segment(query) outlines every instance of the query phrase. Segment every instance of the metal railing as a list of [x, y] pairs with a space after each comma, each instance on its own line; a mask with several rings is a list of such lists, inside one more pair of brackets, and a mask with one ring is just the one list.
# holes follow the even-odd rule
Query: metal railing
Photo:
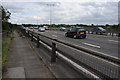
[[[60, 58], [62, 55], [62, 59], [67, 60], [67, 62], [71, 64], [71, 66], [73, 66], [84, 73], [87, 77], [92, 78], [100, 79], [105, 80], [111, 80], [118, 79], [119, 73], [119, 59], [115, 59], [111, 57], [107, 56], [110, 58], [108, 58], [104, 55], [100, 54], [98, 55], [91, 55], [91, 53], [94, 53], [95, 54], [95, 52], [92, 52], [88, 50], [84, 51], [86, 50], [81, 50], [75, 46], [58, 40], [45, 36], [35, 32], [31, 31], [22, 30], [22, 34], [23, 33], [26, 35], [30, 38], [31, 38], [31, 41], [34, 41], [35, 40], [37, 45], [36, 45], [38, 48], [40, 43], [41, 45], [41, 41], [42, 42], [48, 46], [52, 53], [51, 58], [51, 63], [55, 63], [57, 58]], [[71, 51], [74, 51], [74, 53], [68, 53], [65, 51], [64, 51], [57, 47], [55, 46], [57, 46], [60, 45], [65, 48], [70, 50], [71, 48]], [[104, 58], [100, 57], [100, 55], [105, 56]], [[47, 42], [43, 39], [46, 39], [50, 42]], [[110, 61], [113, 60], [112, 62]], [[111, 60], [108, 60], [109, 59]]]

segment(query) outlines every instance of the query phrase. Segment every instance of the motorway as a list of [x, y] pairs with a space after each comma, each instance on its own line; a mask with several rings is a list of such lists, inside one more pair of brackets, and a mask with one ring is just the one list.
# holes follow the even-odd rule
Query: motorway
[[[118, 57], [118, 38], [116, 37], [105, 36], [101, 35], [97, 35], [87, 34], [87, 38], [85, 39], [76, 39], [68, 37], [65, 37], [65, 32], [63, 31], [59, 31], [47, 30], [44, 32], [40, 32], [36, 30], [33, 31], [36, 33], [41, 34], [47, 36], [51, 38], [56, 39], [63, 42], [71, 44], [76, 46], [83, 47], [99, 52], [104, 53], [102, 54], [110, 55], [114, 57]], [[92, 56], [84, 52], [79, 50], [65, 45], [60, 43], [56, 43], [56, 46], [58, 50], [63, 51], [64, 54], [62, 55], [68, 55], [81, 62], [91, 67], [92, 68], [96, 69], [100, 72], [107, 75], [112, 77], [113, 78], [117, 78], [118, 76], [118, 65], [107, 61], [103, 59], [101, 59], [95, 56]], [[48, 44], [52, 45], [52, 40], [49, 39], [45, 37], [41, 36], [39, 36], [40, 39]], [[82, 64], [80, 63], [79, 63], [77, 64]], [[36, 36], [35, 33], [34, 35]]]
[[118, 42], [118, 38], [117, 37], [105, 36], [101, 35], [97, 35], [87, 34], [87, 38], [85, 39], [74, 39], [69, 37], [65, 37], [65, 32], [61, 31], [52, 31], [48, 30], [44, 32], [39, 32], [39, 33], [52, 38], [66, 42], [77, 46], [81, 46], [86, 48], [94, 50], [102, 53], [116, 57], [118, 57], [118, 46], [119, 46]]

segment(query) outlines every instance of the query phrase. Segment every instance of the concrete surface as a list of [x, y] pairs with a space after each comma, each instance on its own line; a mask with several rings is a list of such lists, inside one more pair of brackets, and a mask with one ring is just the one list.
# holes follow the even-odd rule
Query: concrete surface
[[17, 67], [13, 68], [8, 68], [8, 71], [5, 77], [14, 78], [25, 78], [25, 76], [24, 67]]
[[[42, 60], [41, 60], [36, 56], [35, 52], [31, 47], [25, 38], [19, 36], [18, 33], [14, 32], [14, 38], [12, 42], [11, 50], [10, 50], [8, 62], [7, 67], [8, 67], [8, 71], [5, 75], [5, 78], [15, 78], [24, 77], [24, 76], [23, 76], [19, 76], [23, 74], [24, 75], [25, 75], [25, 79], [26, 78], [54, 78], [54, 76], [50, 71], [45, 65]], [[10, 72], [10, 75], [6, 77], [7, 73], [8, 75]]]

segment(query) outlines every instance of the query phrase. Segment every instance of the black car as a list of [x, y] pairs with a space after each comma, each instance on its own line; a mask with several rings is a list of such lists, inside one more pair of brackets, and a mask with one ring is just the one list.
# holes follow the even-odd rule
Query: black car
[[84, 38], [82, 39], [86, 38], [86, 30], [80, 27], [72, 27], [70, 28], [69, 28], [65, 34], [66, 38], [67, 37], [80, 38]]

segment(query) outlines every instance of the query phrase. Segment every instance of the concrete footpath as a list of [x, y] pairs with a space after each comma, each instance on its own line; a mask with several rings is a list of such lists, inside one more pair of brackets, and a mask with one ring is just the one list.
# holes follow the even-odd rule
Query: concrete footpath
[[4, 78], [54, 78], [53, 74], [50, 71], [47, 67], [43, 62], [42, 60], [41, 60], [37, 57], [35, 52], [31, 47], [28, 42], [25, 38], [19, 36], [18, 33], [14, 32], [14, 37], [12, 43], [11, 49], [9, 54], [7, 67], [7, 71], [3, 77]]

